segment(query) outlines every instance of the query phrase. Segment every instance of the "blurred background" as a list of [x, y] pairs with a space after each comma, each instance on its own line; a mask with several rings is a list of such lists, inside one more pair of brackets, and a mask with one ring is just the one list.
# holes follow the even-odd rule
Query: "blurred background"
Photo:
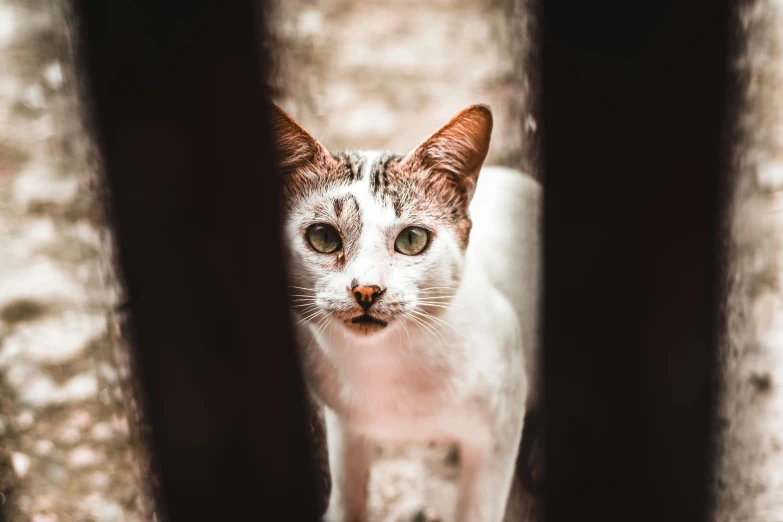
[[128, 374], [127, 353], [115, 320], [120, 291], [113, 274], [111, 244], [99, 200], [96, 158], [84, 128], [73, 51], [74, 36], [67, 2], [58, 1], [3, 0], [0, 4], [0, 438], [0, 507], [6, 520], [44, 522], [67, 521], [147, 521], [153, 519], [145, 504], [147, 479], [140, 480], [138, 452], [133, 449], [129, 415], [129, 395], [121, 393]]
[[534, 68], [529, 67], [532, 35], [535, 29], [530, 0], [436, 0], [424, 3], [413, 0], [295, 0], [272, 2], [270, 28], [275, 44], [271, 52], [277, 68], [272, 80], [274, 99], [329, 149], [382, 149], [404, 154], [468, 105], [484, 102], [492, 107], [495, 123], [487, 163], [516, 167], [537, 176], [535, 148], [538, 125], [534, 95], [537, 79]]
[[[84, 125], [79, 76], [74, 58], [74, 27], [66, 0], [0, 0], [0, 511], [0, 520], [41, 522], [155, 520], [147, 454], [138, 441], [143, 428], [130, 379], [126, 334], [122, 331], [123, 299], [113, 264], [112, 242], [100, 202], [103, 198], [98, 159]], [[536, 27], [529, 0], [354, 0], [284, 0], [271, 5], [267, 46], [274, 64], [270, 85], [274, 99], [329, 148], [380, 148], [404, 153], [468, 104], [489, 103], [496, 117], [488, 163], [515, 167], [540, 180], [538, 148], [540, 130], [535, 49]], [[779, 283], [783, 257], [783, 10], [779, 0], [743, 1], [737, 15], [744, 45], [732, 65], [743, 79], [736, 136], [730, 206], [722, 238], [727, 248], [725, 315], [727, 325], [720, 349], [721, 396], [717, 426], [716, 520], [783, 520], [783, 292]], [[452, 519], [459, 458], [449, 447], [383, 447], [377, 451], [370, 496], [372, 521], [448, 520]], [[515, 491], [513, 514], [531, 511], [531, 499]]]

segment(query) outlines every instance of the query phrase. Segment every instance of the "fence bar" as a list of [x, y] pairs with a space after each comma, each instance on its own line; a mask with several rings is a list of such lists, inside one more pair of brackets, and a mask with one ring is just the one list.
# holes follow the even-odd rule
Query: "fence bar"
[[545, 511], [547, 521], [693, 521], [705, 520], [709, 463], [709, 422], [711, 414], [711, 376], [715, 353], [716, 271], [718, 208], [723, 162], [722, 138], [728, 80], [728, 0], [660, 1], [614, 1], [545, 0], [542, 9], [542, 47], [545, 220], [545, 397], [547, 408]]
[[122, 270], [127, 286], [152, 447], [160, 480], [159, 497], [171, 521], [218, 520], [315, 520], [316, 511], [301, 382], [290, 335], [278, 223], [279, 181], [274, 172], [263, 85], [264, 61], [259, 48], [259, 13], [251, 0], [76, 0], [74, 4], [83, 44], [82, 57], [87, 70], [94, 117], [111, 195]]

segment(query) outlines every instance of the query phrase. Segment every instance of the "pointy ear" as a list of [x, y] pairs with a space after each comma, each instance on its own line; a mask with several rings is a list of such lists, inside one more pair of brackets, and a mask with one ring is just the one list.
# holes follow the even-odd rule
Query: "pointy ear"
[[427, 170], [444, 173], [449, 177], [459, 190], [463, 191], [469, 202], [472, 197], [480, 170], [488, 152], [493, 124], [492, 113], [487, 105], [472, 105], [459, 113], [419, 145], [404, 158], [402, 163], [411, 171], [418, 170]]
[[271, 119], [276, 148], [278, 168], [284, 175], [288, 175], [303, 167], [318, 164], [328, 160], [331, 156], [325, 148], [288, 114], [274, 104], [271, 108]]

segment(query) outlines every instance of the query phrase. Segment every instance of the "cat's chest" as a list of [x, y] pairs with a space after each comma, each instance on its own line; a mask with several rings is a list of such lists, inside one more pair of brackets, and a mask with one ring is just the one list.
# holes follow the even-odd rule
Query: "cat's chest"
[[326, 379], [334, 379], [330, 387], [337, 392], [327, 399], [330, 407], [356, 420], [373, 424], [391, 419], [408, 418], [412, 423], [419, 419], [430, 418], [437, 412], [449, 407], [456, 399], [463, 369], [456, 359], [423, 347], [401, 343], [389, 343], [378, 346], [364, 346], [343, 351], [335, 371]]

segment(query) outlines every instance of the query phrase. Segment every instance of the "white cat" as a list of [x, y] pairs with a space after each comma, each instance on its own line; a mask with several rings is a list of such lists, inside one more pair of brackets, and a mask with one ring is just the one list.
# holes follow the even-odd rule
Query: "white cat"
[[284, 175], [285, 239], [301, 359], [309, 386], [325, 408], [332, 491], [326, 516], [327, 521], [354, 522], [366, 520], [367, 488], [373, 441], [451, 441], [459, 444], [461, 465], [457, 518], [461, 522], [500, 522], [503, 518], [512, 481], [525, 410], [533, 399], [538, 299], [540, 187], [527, 176], [507, 168], [482, 168], [489, 146], [493, 119], [488, 106], [469, 106], [404, 157], [378, 151], [331, 154], [282, 110], [274, 108], [273, 119], [279, 154], [278, 162]]

